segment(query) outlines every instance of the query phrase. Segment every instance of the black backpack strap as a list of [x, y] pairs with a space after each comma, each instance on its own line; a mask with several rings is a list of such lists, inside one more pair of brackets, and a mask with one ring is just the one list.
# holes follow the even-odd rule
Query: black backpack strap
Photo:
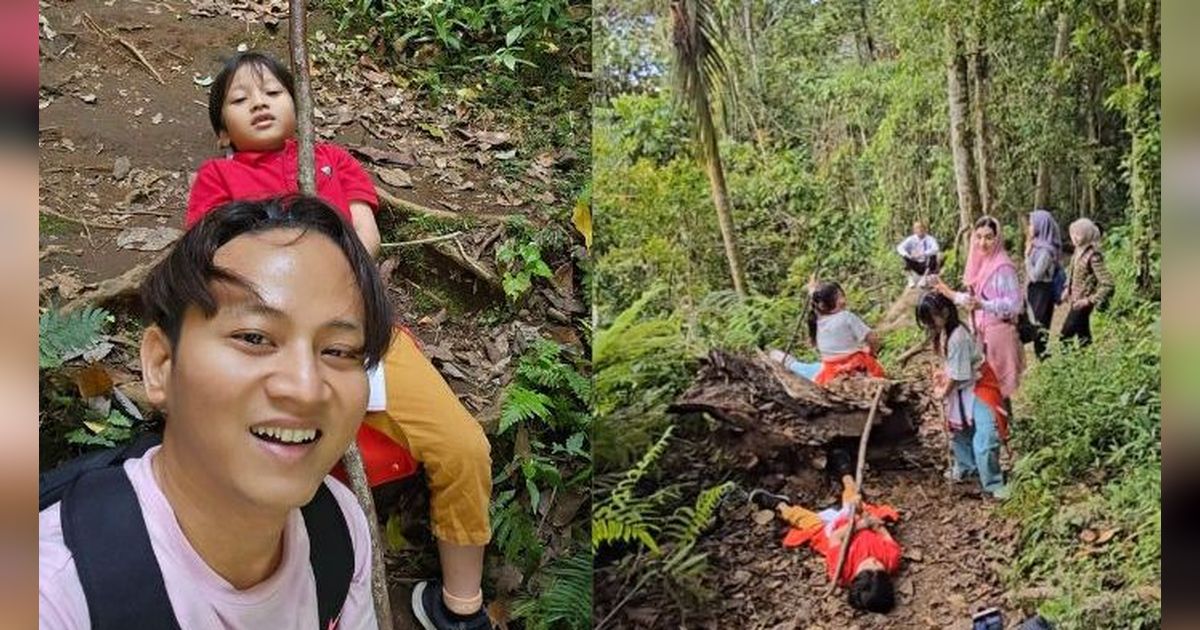
[[65, 492], [78, 477], [92, 470], [114, 466], [119, 467], [125, 460], [140, 457], [152, 447], [161, 443], [162, 434], [157, 432], [145, 432], [137, 435], [130, 443], [122, 446], [90, 452], [49, 471], [39, 474], [39, 512], [62, 500]]
[[322, 481], [312, 501], [301, 509], [310, 543], [310, 560], [316, 584], [320, 630], [330, 628], [333, 621], [339, 618], [347, 596], [353, 575], [355, 554], [345, 516], [339, 504], [326, 484]]
[[65, 491], [60, 509], [61, 525], [65, 544], [71, 551], [88, 606], [92, 630], [116, 630], [141, 627], [171, 630], [179, 629], [134, 489], [122, 466], [117, 465], [94, 470], [80, 476]]

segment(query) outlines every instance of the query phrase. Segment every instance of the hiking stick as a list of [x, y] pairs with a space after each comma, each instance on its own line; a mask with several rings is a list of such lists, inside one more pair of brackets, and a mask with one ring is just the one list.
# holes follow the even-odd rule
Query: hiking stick
[[[299, 189], [303, 194], [316, 195], [315, 179], [313, 110], [306, 39], [306, 9], [304, 0], [290, 0], [290, 53], [295, 84], [299, 141]], [[378, 628], [391, 628], [394, 624], [390, 603], [381, 536], [379, 530], [378, 517], [356, 439], [351, 441], [343, 458], [343, 463], [355, 495], [366, 516], [372, 544], [372, 593]]]
[[855, 529], [855, 522], [862, 493], [862, 482], [865, 464], [865, 458], [867, 445], [877, 409], [881, 400], [885, 384], [881, 382], [878, 386], [864, 427], [859, 446], [855, 479], [856, 488], [860, 499], [852, 504], [849, 515], [848, 525], [839, 549], [839, 554], [832, 580], [828, 586], [825, 595], [830, 595], [836, 590], [848, 552], [849, 545]]

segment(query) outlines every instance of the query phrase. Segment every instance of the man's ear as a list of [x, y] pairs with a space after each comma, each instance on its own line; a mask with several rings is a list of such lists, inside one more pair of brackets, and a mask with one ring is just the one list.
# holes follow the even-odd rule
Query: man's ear
[[172, 365], [172, 350], [171, 343], [165, 332], [159, 326], [150, 326], [145, 329], [142, 338], [140, 348], [140, 354], [145, 392], [150, 403], [160, 409], [164, 409], [169, 391], [169, 378]]

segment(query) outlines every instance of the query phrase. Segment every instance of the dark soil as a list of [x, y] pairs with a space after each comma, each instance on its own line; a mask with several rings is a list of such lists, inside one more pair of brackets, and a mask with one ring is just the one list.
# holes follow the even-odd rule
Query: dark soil
[[[808, 446], [799, 441], [793, 447], [776, 449], [774, 457], [747, 458], [729, 450], [739, 450], [717, 420], [717, 430], [701, 430], [689, 423], [683, 449], [665, 457], [661, 465], [665, 477], [701, 489], [731, 478], [739, 487], [726, 498], [713, 529], [701, 538], [696, 551], [708, 554], [708, 568], [701, 585], [716, 596], [698, 605], [651, 587], [627, 600], [605, 628], [724, 628], [729, 627], [830, 630], [880, 628], [969, 628], [971, 615], [983, 608], [1000, 606], [1010, 628], [1024, 613], [1012, 605], [1000, 580], [1013, 539], [1014, 525], [996, 514], [997, 503], [980, 495], [977, 483], [950, 484], [942, 474], [950, 461], [939, 414], [923, 391], [934, 357], [922, 352], [913, 359], [899, 378], [907, 381], [897, 392], [917, 398], [904, 401], [903, 412], [912, 414], [917, 433], [906, 437], [872, 436], [863, 482], [866, 501], [895, 506], [902, 518], [890, 529], [904, 550], [900, 573], [895, 579], [898, 606], [888, 615], [860, 613], [849, 606], [843, 589], [826, 598], [827, 579], [823, 558], [808, 548], [786, 549], [781, 544], [787, 526], [777, 518], [754, 518], [761, 509], [747, 501], [747, 492], [756, 487], [788, 496], [794, 503], [818, 510], [840, 502], [840, 474], [852, 473], [858, 439], [834, 438], [824, 445]], [[597, 576], [596, 597], [597, 620], [606, 617], [631, 589], [614, 571], [602, 569]], [[755, 416], [767, 421], [779, 414], [776, 407]], [[755, 382], [755, 396], [771, 397], [761, 382]]]

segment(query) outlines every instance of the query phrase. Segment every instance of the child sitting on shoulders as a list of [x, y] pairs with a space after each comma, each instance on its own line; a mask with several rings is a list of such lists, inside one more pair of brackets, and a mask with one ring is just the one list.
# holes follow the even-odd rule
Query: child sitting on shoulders
[[[426, 630], [447, 628], [490, 629], [481, 591], [484, 551], [491, 537], [488, 509], [491, 490], [490, 445], [479, 423], [472, 417], [405, 329], [399, 327], [378, 369], [370, 372], [371, 396], [364, 424], [407, 450], [424, 467], [430, 490], [432, 531], [437, 541], [443, 579], [418, 582], [413, 591], [412, 606], [415, 617]], [[292, 75], [270, 55], [251, 51], [230, 57], [212, 84], [209, 101], [210, 123], [229, 155], [205, 162], [198, 171], [190, 193], [185, 225], [191, 227], [214, 209], [231, 200], [253, 200], [277, 197], [298, 191], [298, 149]], [[375, 218], [378, 201], [371, 178], [346, 150], [332, 143], [317, 143], [314, 148], [316, 194], [348, 221], [372, 257], [379, 253], [380, 237]], [[379, 460], [390, 452], [372, 452], [361, 437], [364, 461]], [[382, 481], [368, 477], [373, 486]]]

